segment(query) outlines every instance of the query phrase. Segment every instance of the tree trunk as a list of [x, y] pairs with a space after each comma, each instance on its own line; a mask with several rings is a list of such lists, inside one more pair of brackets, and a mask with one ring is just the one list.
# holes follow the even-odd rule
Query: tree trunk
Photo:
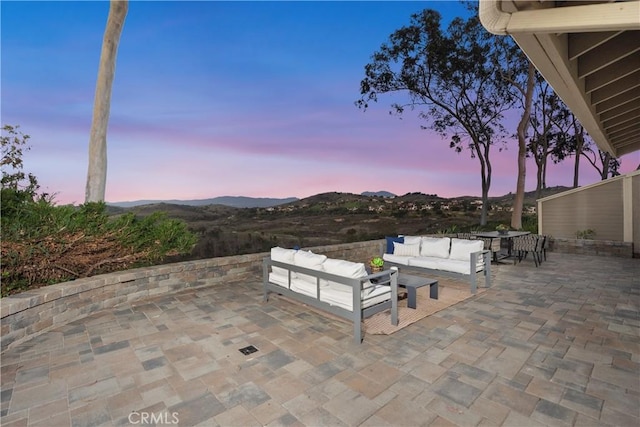
[[542, 166], [539, 166], [537, 170], [537, 174], [536, 176], [537, 180], [536, 193], [536, 199], [537, 199], [541, 198], [542, 192], [542, 179], [543, 171]]
[[[473, 144], [474, 145], [474, 149], [481, 165], [481, 180], [482, 202], [480, 225], [484, 226], [487, 222], [488, 212], [488, 195], [491, 183], [491, 165], [489, 159], [489, 149], [490, 145], [488, 143], [484, 144], [476, 140]], [[482, 145], [484, 149], [480, 149]]]
[[96, 87], [89, 145], [89, 158], [85, 197], [85, 203], [104, 201], [106, 185], [107, 163], [107, 144], [106, 137], [109, 118], [112, 87], [115, 73], [115, 66], [118, 46], [120, 37], [128, 9], [128, 0], [111, 0], [108, 19], [104, 35]]
[[609, 165], [611, 158], [611, 157], [610, 153], [606, 152], [602, 158], [602, 163], [601, 180], [605, 180], [608, 179], [609, 173]]
[[517, 128], [518, 146], [518, 173], [516, 189], [513, 205], [511, 220], [511, 227], [518, 230], [522, 228], [522, 215], [525, 192], [526, 172], [526, 158], [527, 150], [526, 131], [529, 126], [535, 80], [535, 69], [532, 63], [529, 63], [528, 72], [527, 84], [524, 103], [524, 110]]
[[576, 133], [576, 150], [575, 154], [574, 173], [573, 188], [577, 188], [579, 185], [579, 169], [580, 159], [582, 155], [583, 142], [584, 142], [582, 133]]
[[580, 156], [578, 151], [576, 151], [575, 159], [574, 164], [574, 171], [573, 184], [572, 188], [577, 188], [579, 185], [579, 168]]
[[546, 189], [547, 188], [546, 181], [546, 175], [548, 162], [548, 158], [549, 157], [545, 156], [542, 165], [541, 182], [541, 186], [542, 190]]
[[483, 181], [482, 190], [482, 205], [480, 223], [483, 226], [487, 224], [488, 202], [488, 189]]

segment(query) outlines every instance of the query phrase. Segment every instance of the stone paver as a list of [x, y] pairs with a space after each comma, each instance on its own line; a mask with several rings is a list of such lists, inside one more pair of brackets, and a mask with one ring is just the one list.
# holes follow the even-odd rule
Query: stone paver
[[[231, 426], [386, 426], [623, 426], [640, 424], [640, 260], [551, 253], [538, 269], [532, 261], [494, 266], [494, 286], [486, 292], [421, 320], [390, 336], [365, 335], [362, 345], [352, 343], [352, 326], [276, 297], [263, 304], [260, 277], [252, 281], [197, 288], [114, 307], [53, 329], [1, 354], [0, 425], [5, 426], [126, 426], [130, 425]], [[259, 351], [245, 355], [238, 350], [254, 345]]]

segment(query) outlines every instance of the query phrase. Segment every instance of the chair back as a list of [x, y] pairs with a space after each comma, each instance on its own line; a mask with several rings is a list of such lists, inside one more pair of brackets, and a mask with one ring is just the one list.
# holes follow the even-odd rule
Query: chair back
[[456, 236], [456, 238], [460, 239], [475, 240], [476, 238], [476, 236], [471, 234], [472, 233], [457, 233]]
[[493, 242], [493, 238], [487, 237], [479, 237], [481, 238], [476, 237], [477, 239], [482, 240], [483, 240], [484, 244], [484, 249], [487, 250], [492, 250]]
[[518, 236], [513, 239], [513, 245], [512, 247], [514, 251], [532, 252], [536, 251], [538, 243], [538, 239], [537, 235], [528, 234], [528, 235]]

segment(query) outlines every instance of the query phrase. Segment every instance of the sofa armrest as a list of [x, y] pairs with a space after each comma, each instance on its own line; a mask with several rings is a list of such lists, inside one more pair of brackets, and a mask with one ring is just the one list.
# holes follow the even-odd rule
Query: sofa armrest
[[[472, 267], [470, 271], [476, 271], [474, 267], [475, 266], [477, 266], [479, 260], [486, 268], [487, 260], [488, 258], [490, 262], [491, 253], [490, 249], [489, 251], [485, 249], [475, 252], [470, 253], [470, 267]], [[489, 254], [489, 257], [487, 258], [486, 254]]]
[[391, 321], [392, 325], [397, 326], [399, 322], [398, 311], [398, 270], [393, 268], [370, 274], [362, 278], [361, 281], [369, 281], [375, 285], [383, 285], [390, 286], [390, 297], [392, 306], [391, 309]]

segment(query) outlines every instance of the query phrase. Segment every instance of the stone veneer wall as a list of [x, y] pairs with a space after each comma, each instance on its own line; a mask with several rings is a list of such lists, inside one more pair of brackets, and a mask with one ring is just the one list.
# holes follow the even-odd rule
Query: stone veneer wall
[[630, 258], [634, 257], [633, 242], [627, 242], [607, 240], [576, 239], [556, 238], [551, 238], [550, 251], [564, 253], [605, 256], [610, 256]]
[[[99, 310], [167, 293], [171, 293], [194, 287], [213, 286], [222, 282], [249, 280], [261, 283], [262, 271], [262, 259], [269, 253], [260, 253], [183, 262], [117, 272], [52, 285], [0, 299], [0, 352], [19, 344], [50, 329], [87, 316]], [[384, 240], [314, 247], [309, 249], [316, 253], [324, 254], [331, 258], [337, 258], [360, 262], [364, 262], [375, 256], [381, 256]]]

